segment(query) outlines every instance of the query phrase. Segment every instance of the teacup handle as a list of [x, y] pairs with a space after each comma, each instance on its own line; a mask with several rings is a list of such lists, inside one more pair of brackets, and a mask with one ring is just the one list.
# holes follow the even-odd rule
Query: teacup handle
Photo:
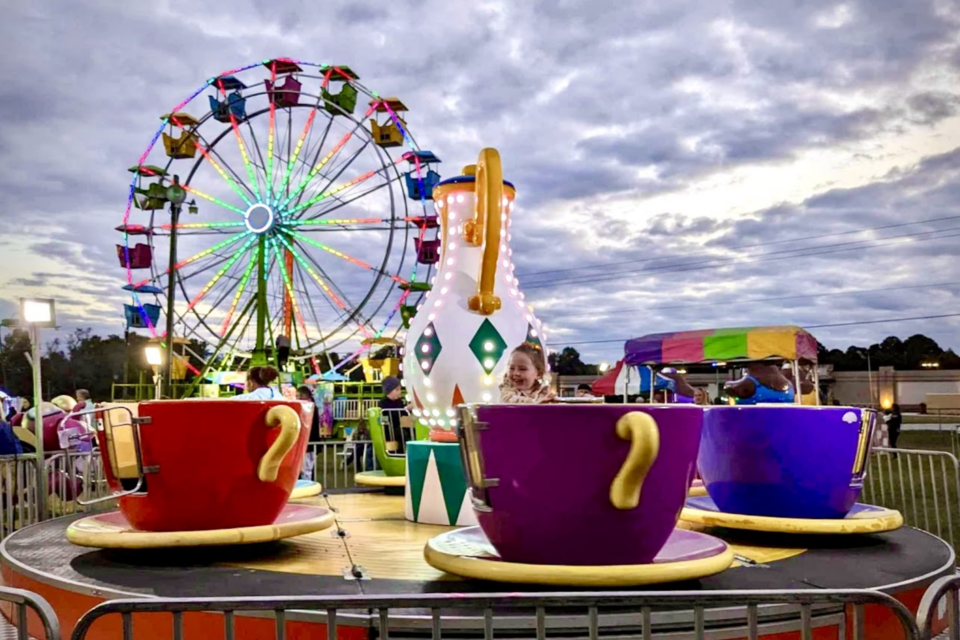
[[659, 427], [653, 417], [646, 413], [634, 411], [624, 415], [616, 422], [616, 432], [619, 438], [632, 442], [626, 458], [610, 487], [610, 501], [615, 508], [622, 510], [632, 509], [638, 506], [643, 482], [658, 456], [660, 443]]
[[277, 479], [279, 468], [286, 455], [294, 446], [299, 438], [299, 434], [301, 426], [297, 412], [285, 405], [278, 405], [269, 409], [266, 415], [265, 422], [268, 427], [280, 426], [280, 434], [259, 462], [257, 474], [260, 480], [264, 482], [273, 482]]

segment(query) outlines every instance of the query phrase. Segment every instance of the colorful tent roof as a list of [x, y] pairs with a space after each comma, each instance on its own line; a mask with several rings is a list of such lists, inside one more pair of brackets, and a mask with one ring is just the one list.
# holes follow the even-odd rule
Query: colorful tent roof
[[817, 359], [817, 341], [811, 334], [796, 326], [760, 327], [713, 329], [654, 334], [629, 340], [625, 344], [625, 363], [630, 365], [653, 364], [692, 364], [696, 363], [738, 360], [754, 361], [770, 358], [797, 359], [815, 363]]

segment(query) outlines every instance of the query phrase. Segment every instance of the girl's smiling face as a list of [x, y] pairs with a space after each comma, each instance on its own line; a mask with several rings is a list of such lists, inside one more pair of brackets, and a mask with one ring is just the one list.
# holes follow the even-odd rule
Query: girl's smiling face
[[527, 354], [520, 352], [514, 352], [511, 356], [509, 362], [507, 376], [516, 389], [523, 391], [531, 391], [540, 375], [533, 361]]

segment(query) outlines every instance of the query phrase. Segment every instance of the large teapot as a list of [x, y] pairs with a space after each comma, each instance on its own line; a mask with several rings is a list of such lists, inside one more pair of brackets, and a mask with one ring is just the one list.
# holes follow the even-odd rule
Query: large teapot
[[463, 175], [440, 182], [432, 193], [441, 228], [441, 250], [439, 268], [432, 288], [412, 322], [405, 343], [403, 368], [407, 397], [415, 406], [415, 415], [428, 427], [451, 428], [456, 424], [454, 407], [463, 403], [497, 402], [498, 388], [512, 350], [527, 340], [544, 348], [545, 339], [541, 324], [525, 302], [514, 272], [510, 229], [516, 191], [514, 185], [503, 180], [500, 156], [494, 148], [481, 150], [477, 164], [464, 167]]

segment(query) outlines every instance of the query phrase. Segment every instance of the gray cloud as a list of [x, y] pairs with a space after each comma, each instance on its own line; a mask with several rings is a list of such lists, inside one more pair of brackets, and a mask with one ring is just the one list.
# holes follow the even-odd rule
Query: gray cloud
[[[9, 304], [8, 287], [61, 287], [66, 321], [116, 332], [127, 278], [114, 253], [133, 165], [159, 125], [159, 117], [217, 72], [274, 55], [352, 66], [367, 87], [402, 98], [412, 110], [407, 121], [420, 146], [440, 154], [445, 177], [474, 160], [480, 146], [497, 146], [521, 197], [514, 233], [515, 256], [522, 281], [534, 285], [564, 276], [567, 283], [527, 291], [565, 340], [588, 340], [678, 327], [794, 321], [810, 324], [863, 319], [874, 314], [917, 315], [954, 304], [957, 290], [899, 292], [752, 303], [750, 299], [952, 280], [950, 222], [789, 243], [798, 239], [952, 215], [960, 194], [956, 153], [936, 156], [855, 189], [827, 190], [798, 204], [775, 206], [738, 220], [716, 220], [709, 211], [669, 211], [629, 221], [606, 210], [610, 196], [642, 198], [688, 189], [693, 181], [741, 166], [782, 162], [811, 149], [829, 149], [913, 126], [932, 127], [957, 115], [957, 91], [911, 88], [910, 79], [948, 64], [960, 69], [957, 10], [947, 2], [848, 1], [845, 14], [834, 2], [680, 2], [510, 3], [458, 6], [433, 0], [401, 4], [286, 2], [281, 9], [263, 0], [240, 0], [227, 10], [210, 0], [130, 6], [89, 0], [68, 5], [23, 4], [6, 8], [0, 34], [15, 61], [0, 73], [0, 224], [15, 231], [18, 246], [57, 262], [60, 272], [30, 269], [0, 286], [0, 304]], [[372, 263], [382, 259], [382, 233], [312, 235]], [[363, 294], [370, 280], [346, 262], [322, 262], [325, 272], [351, 300]], [[828, 339], [843, 341], [899, 331], [900, 327], [855, 327], [826, 331]], [[916, 328], [956, 346], [958, 324], [943, 322]], [[808, 258], [786, 250], [873, 239]], [[237, 199], [207, 167], [202, 178], [216, 197]], [[181, 258], [210, 247], [209, 237], [184, 237]], [[936, 229], [944, 238], [893, 239], [881, 247], [883, 237]], [[208, 295], [226, 294], [239, 276], [239, 262]], [[853, 99], [871, 91], [893, 96], [883, 104], [863, 105]], [[230, 254], [214, 253], [193, 266], [216, 269]], [[572, 278], [615, 272], [615, 278], [590, 282]], [[526, 277], [526, 273], [593, 266], [589, 269]], [[616, 352], [616, 345], [605, 351], [586, 346], [583, 351], [600, 356]], [[785, 251], [766, 260], [749, 260], [749, 255]], [[701, 304], [656, 312], [657, 305]], [[330, 304], [315, 292], [318, 314]], [[363, 202], [343, 210], [364, 216]], [[216, 208], [201, 201], [201, 219]], [[566, 307], [551, 306], [558, 296], [570, 300]], [[0, 274], [12, 268], [0, 254]]]

